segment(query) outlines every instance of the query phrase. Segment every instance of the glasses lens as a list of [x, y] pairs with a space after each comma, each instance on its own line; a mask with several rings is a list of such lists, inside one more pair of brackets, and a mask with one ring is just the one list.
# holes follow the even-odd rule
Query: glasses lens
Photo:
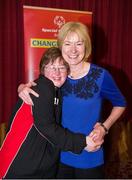
[[65, 72], [67, 71], [67, 68], [64, 66], [57, 66], [59, 67], [51, 66], [45, 66], [45, 69], [49, 71], [56, 72], [56, 71]]

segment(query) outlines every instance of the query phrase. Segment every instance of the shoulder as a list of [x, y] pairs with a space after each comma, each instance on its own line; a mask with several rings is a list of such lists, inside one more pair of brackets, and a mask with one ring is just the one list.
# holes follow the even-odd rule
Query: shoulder
[[33, 90], [40, 93], [40, 92], [53, 91], [54, 91], [55, 87], [52, 81], [45, 77], [46, 76], [41, 75], [38, 77], [39, 78], [35, 80], [35, 82], [37, 85], [32, 87]]
[[95, 64], [91, 64], [90, 69], [89, 73], [90, 72], [88, 75], [89, 75], [95, 79], [98, 79], [103, 78], [106, 70], [102, 67]]
[[106, 69], [105, 68], [98, 65], [94, 64], [91, 63], [91, 70], [94, 71], [99, 72], [104, 76], [102, 77], [107, 76], [111, 76], [111, 73]]
[[37, 93], [39, 94], [39, 98], [31, 94], [30, 95], [35, 105], [37, 101], [38, 102], [40, 103], [42, 101], [46, 101], [44, 102], [48, 101], [47, 102], [51, 100], [52, 99], [54, 99], [55, 89], [55, 87], [52, 81], [51, 81], [47, 78], [41, 75], [40, 75], [38, 79], [35, 80], [35, 81], [37, 85], [32, 87], [32, 91], [33, 90]]
[[106, 71], [106, 69], [98, 65], [91, 63], [91, 69], [95, 69], [103, 71]]

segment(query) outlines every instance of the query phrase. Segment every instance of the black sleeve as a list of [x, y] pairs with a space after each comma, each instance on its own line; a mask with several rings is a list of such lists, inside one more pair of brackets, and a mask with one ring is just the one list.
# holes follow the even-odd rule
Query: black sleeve
[[51, 143], [61, 149], [65, 151], [71, 151], [75, 153], [79, 153], [83, 150], [86, 145], [86, 136], [82, 134], [78, 133], [74, 133], [64, 128], [60, 125], [56, 123], [55, 119], [54, 108], [54, 86], [52, 89], [50, 86], [46, 85], [44, 89], [37, 89], [34, 91], [38, 91], [39, 95], [39, 98], [37, 98], [33, 96], [31, 96], [34, 103], [33, 110], [34, 122], [35, 126], [39, 133]]

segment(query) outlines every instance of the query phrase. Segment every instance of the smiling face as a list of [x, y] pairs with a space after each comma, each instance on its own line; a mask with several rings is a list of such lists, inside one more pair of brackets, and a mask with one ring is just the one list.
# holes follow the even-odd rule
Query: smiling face
[[53, 48], [50, 48], [44, 52], [41, 58], [40, 65], [40, 73], [52, 81], [56, 87], [59, 87], [63, 85], [66, 79], [69, 72], [70, 72], [68, 63], [63, 59], [60, 49], [56, 47], [51, 47]]
[[83, 61], [83, 60], [85, 53], [85, 45], [83, 40], [79, 37], [77, 33], [73, 32], [69, 32], [63, 42], [62, 47], [62, 54], [64, 58], [69, 65], [76, 65]]
[[78, 22], [74, 22], [70, 21], [72, 22], [68, 22], [62, 26], [60, 30], [59, 30], [57, 42], [58, 43], [58, 47], [62, 50], [62, 54], [64, 58], [69, 64], [70, 66], [80, 62], [83, 61], [88, 61], [88, 59], [90, 56], [92, 48], [91, 43], [88, 27], [82, 23]]
[[64, 64], [62, 59], [59, 57], [53, 62], [54, 63], [50, 62], [44, 67], [44, 73], [45, 77], [46, 77], [52, 81], [56, 87], [61, 87], [64, 83], [66, 79], [68, 74], [67, 72], [67, 68]]

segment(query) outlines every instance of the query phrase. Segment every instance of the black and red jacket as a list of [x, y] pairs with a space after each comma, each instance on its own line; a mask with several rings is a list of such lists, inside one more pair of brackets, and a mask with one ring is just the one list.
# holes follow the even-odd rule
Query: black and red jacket
[[75, 153], [80, 153], [86, 145], [86, 139], [85, 135], [79, 134], [75, 134], [68, 130], [61, 127], [60, 122], [60, 117], [61, 107], [60, 98], [56, 96], [57, 92], [55, 87], [51, 81], [44, 76], [40, 75], [40, 77], [36, 80], [37, 86], [31, 88], [39, 94], [39, 98], [32, 95], [32, 99], [34, 103], [34, 106], [30, 106], [25, 103], [20, 99], [18, 101], [13, 112], [10, 120], [8, 132], [2, 146], [0, 150], [0, 178], [43, 178], [44, 172], [54, 164], [57, 163], [59, 156], [59, 150], [61, 149], [65, 151], [71, 151]]

